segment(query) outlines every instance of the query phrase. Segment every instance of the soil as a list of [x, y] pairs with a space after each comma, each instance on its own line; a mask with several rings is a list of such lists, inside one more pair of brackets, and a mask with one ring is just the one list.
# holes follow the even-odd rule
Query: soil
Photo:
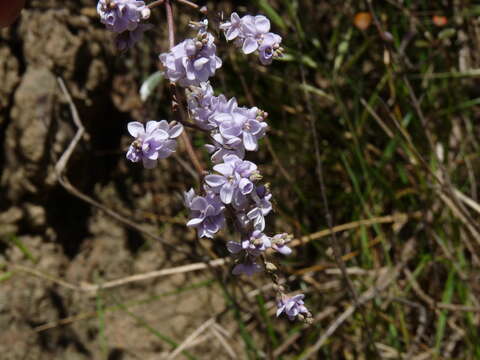
[[[94, 294], [73, 290], [48, 278], [50, 276], [70, 284], [97, 283], [191, 262], [188, 256], [173, 251], [126, 228], [102, 212], [68, 193], [59, 183], [54, 171], [54, 165], [69, 144], [76, 131], [68, 104], [58, 85], [57, 76], [65, 80], [88, 134], [76, 149], [68, 167], [67, 175], [74, 186], [111, 209], [158, 232], [173, 245], [194, 243], [193, 234], [184, 228], [181, 193], [192, 178], [180, 165], [170, 162], [149, 173], [127, 165], [123, 155], [128, 139], [125, 135], [126, 122], [145, 116], [138, 94], [139, 83], [147, 70], [154, 70], [155, 64], [146, 60], [139, 66], [131, 66], [150, 49], [138, 49], [127, 55], [119, 55], [114, 49], [111, 35], [98, 24], [93, 1], [49, 1], [31, 1], [16, 24], [0, 31], [0, 151], [0, 273], [6, 274], [0, 283], [0, 359], [162, 359], [173, 347], [153, 334], [152, 329], [180, 343], [194, 330], [225, 307], [221, 292], [210, 286], [176, 293], [180, 289], [211, 279], [211, 273], [177, 275], [141, 282]], [[228, 358], [219, 340], [205, 341], [190, 351], [198, 358]]]

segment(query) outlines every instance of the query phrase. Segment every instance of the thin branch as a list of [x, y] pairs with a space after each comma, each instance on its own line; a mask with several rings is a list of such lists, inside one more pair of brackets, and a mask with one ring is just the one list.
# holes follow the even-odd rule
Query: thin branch
[[77, 127], [77, 131], [74, 137], [67, 148], [58, 161], [55, 166], [55, 170], [57, 177], [61, 177], [66, 168], [68, 162], [72, 154], [79, 142], [85, 134], [85, 129], [80, 119], [77, 109], [69, 92], [63, 80], [59, 77], [57, 77], [58, 83], [69, 105], [72, 116], [74, 122]]
[[[189, 137], [187, 133], [183, 131], [181, 138], [185, 146], [187, 153], [191, 160], [193, 165], [201, 177], [204, 172], [204, 170], [198, 157], [194, 150]], [[175, 45], [175, 27], [173, 14], [173, 10], [171, 0], [165, 0], [165, 6], [167, 21], [169, 44], [170, 48], [173, 48]], [[180, 122], [185, 125], [187, 123], [186, 116], [182, 107], [178, 106], [180, 98], [178, 89], [174, 83], [171, 83], [172, 103], [172, 112], [179, 112], [182, 120]]]
[[[84, 292], [96, 292], [100, 290], [112, 288], [129, 284], [140, 281], [144, 281], [166, 276], [196, 271], [217, 268], [229, 264], [232, 258], [227, 257], [213, 260], [206, 262], [198, 262], [166, 269], [156, 270], [145, 273], [137, 274], [106, 282], [99, 285], [83, 282], [79, 285], [66, 282], [51, 275], [37, 270], [21, 266], [14, 266], [13, 269], [18, 270], [43, 279], [51, 281], [59, 285], [72, 290]], [[361, 226], [370, 226], [376, 224], [403, 221], [407, 217], [403, 215], [389, 216], [381, 218], [372, 219], [353, 222], [340, 225], [333, 228], [334, 233], [354, 229]], [[289, 245], [291, 247], [297, 247], [311, 241], [316, 240], [331, 235], [331, 229], [326, 229], [303, 237], [292, 241]], [[343, 258], [345, 262], [350, 256], [346, 255]], [[311, 272], [315, 269], [309, 269]]]
[[153, 1], [153, 2], [147, 5], [147, 7], [151, 9], [157, 7], [161, 5], [166, 1], [164, 0], [156, 0], [158, 1]]
[[184, 349], [188, 348], [190, 344], [194, 342], [197, 338], [213, 324], [215, 323], [215, 317], [213, 317], [206, 321], [200, 326], [183, 341], [173, 352], [168, 355], [167, 360], [172, 360], [176, 358]]
[[71, 96], [62, 79], [58, 76], [57, 80], [62, 91], [69, 105], [74, 122], [77, 127], [77, 132], [67, 148], [58, 161], [55, 166], [55, 172], [60, 185], [67, 191], [76, 197], [95, 207], [121, 223], [165, 245], [173, 250], [178, 251], [190, 256], [190, 252], [186, 250], [170, 244], [160, 237], [143, 228], [127, 218], [121, 215], [117, 212], [103, 205], [81, 191], [71, 184], [68, 178], [64, 175], [70, 158], [82, 137], [85, 135], [85, 129], [82, 123], [76, 107]]
[[199, 9], [200, 7], [200, 6], [190, 1], [186, 0], [174, 0], [179, 3], [190, 7], [195, 9]]

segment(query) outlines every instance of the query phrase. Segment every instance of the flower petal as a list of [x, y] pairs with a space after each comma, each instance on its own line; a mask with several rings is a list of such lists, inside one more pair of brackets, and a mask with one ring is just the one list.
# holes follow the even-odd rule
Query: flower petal
[[204, 67], [204, 65], [208, 63], [210, 59], [203, 57], [196, 60], [193, 65], [195, 70], [199, 71], [200, 70]]
[[145, 132], [144, 125], [139, 122], [129, 122], [127, 126], [128, 132], [129, 132], [131, 136], [136, 138], [140, 136], [145, 134]]
[[269, 32], [270, 28], [270, 21], [266, 17], [262, 15], [259, 15], [255, 17], [255, 24], [256, 30], [260, 33], [264, 34]]
[[205, 220], [202, 218], [192, 218], [194, 219], [189, 220], [186, 225], [189, 227], [193, 227], [198, 225], [202, 223]]
[[220, 175], [212, 174], [213, 175], [208, 175], [205, 177], [205, 181], [207, 185], [211, 186], [212, 188], [216, 188], [221, 186], [225, 184], [226, 180], [226, 178], [225, 177]]
[[248, 132], [244, 132], [243, 135], [243, 139], [244, 145], [246, 150], [251, 151], [256, 151], [258, 147], [258, 144], [256, 139], [252, 134]]
[[245, 40], [242, 47], [243, 52], [248, 55], [254, 52], [258, 49], [258, 43], [254, 38], [250, 37], [249, 37], [245, 39]]
[[220, 197], [223, 203], [226, 204], [230, 204], [232, 201], [233, 196], [235, 188], [234, 187], [232, 183], [228, 182], [222, 186], [222, 187], [220, 191]]
[[174, 126], [168, 131], [170, 138], [176, 138], [182, 134], [183, 130], [184, 130], [183, 125], [179, 124], [178, 124]]
[[148, 121], [146, 125], [146, 133], [149, 134], [153, 132], [157, 129], [158, 129], [158, 123], [159, 122], [151, 120], [153, 121]]

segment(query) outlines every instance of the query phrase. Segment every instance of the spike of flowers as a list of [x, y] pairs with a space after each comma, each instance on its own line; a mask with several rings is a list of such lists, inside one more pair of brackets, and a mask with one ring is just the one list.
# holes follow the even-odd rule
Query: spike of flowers
[[[232, 221], [239, 236], [239, 241], [228, 241], [226, 247], [236, 260], [232, 274], [250, 276], [263, 270], [270, 274], [279, 298], [277, 316], [285, 313], [290, 320], [297, 319], [311, 322], [312, 316], [303, 303], [304, 295], [287, 296], [284, 287], [279, 284], [276, 265], [266, 260], [267, 251], [272, 250], [287, 256], [293, 252], [288, 245], [293, 236], [283, 233], [270, 236], [266, 234], [266, 216], [272, 212], [271, 195], [268, 184], [261, 185], [262, 177], [256, 164], [244, 159], [247, 152], [257, 151], [261, 139], [266, 135], [268, 114], [256, 107], [250, 108], [239, 106], [236, 99], [220, 95], [216, 96], [209, 80], [222, 65], [222, 61], [217, 55], [213, 35], [207, 31], [208, 21], [204, 21], [191, 24], [198, 32], [195, 38], [185, 40], [159, 56], [165, 69], [164, 76], [174, 83], [186, 88], [188, 112], [197, 127], [210, 135], [210, 143], [206, 145], [214, 167], [203, 179], [202, 193], [198, 194], [192, 189], [185, 193], [184, 200], [189, 212], [187, 226], [196, 229], [199, 238], [214, 238], [225, 226], [227, 217]], [[159, 160], [169, 156], [176, 150], [177, 140], [184, 128], [176, 122], [152, 121], [146, 123], [132, 122], [128, 123], [128, 132], [135, 138], [125, 156], [132, 162], [142, 162], [145, 168], [154, 168]], [[282, 56], [281, 36], [270, 32], [270, 21], [263, 15], [239, 17], [237, 13], [232, 13], [229, 21], [220, 25], [228, 41], [233, 41], [246, 55], [257, 51], [261, 64], [268, 65], [276, 58]], [[152, 25], [140, 23], [150, 17], [150, 10], [143, 1], [125, 0], [99, 0], [97, 9], [106, 28], [117, 33], [116, 46], [122, 50], [132, 47]]]

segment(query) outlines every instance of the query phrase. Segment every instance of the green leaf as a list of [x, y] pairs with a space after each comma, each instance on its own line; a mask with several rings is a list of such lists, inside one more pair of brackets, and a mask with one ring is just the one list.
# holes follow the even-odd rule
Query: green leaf
[[157, 71], [148, 77], [143, 83], [140, 89], [140, 96], [142, 101], [144, 102], [148, 99], [164, 78], [164, 73], [161, 71]]
[[[437, 327], [435, 346], [437, 353], [439, 353], [442, 343], [443, 338], [445, 333], [447, 318], [447, 311], [443, 310], [438, 318]], [[445, 288], [443, 294], [442, 298], [442, 302], [447, 304], [451, 303], [455, 281], [455, 272], [452, 268], [448, 276]]]

